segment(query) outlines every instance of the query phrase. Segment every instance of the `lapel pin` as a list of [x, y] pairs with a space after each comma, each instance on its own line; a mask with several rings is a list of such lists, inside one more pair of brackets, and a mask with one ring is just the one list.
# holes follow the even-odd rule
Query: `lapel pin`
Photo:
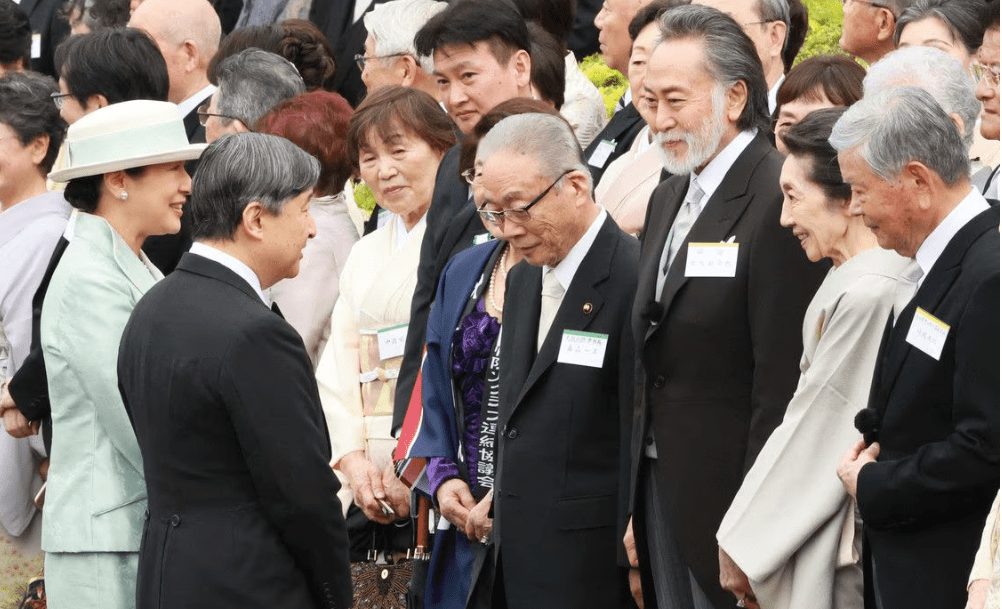
[[592, 312], [594, 307], [593, 307], [592, 303], [588, 302], [586, 302], [582, 307], [582, 311], [583, 315], [590, 315]]

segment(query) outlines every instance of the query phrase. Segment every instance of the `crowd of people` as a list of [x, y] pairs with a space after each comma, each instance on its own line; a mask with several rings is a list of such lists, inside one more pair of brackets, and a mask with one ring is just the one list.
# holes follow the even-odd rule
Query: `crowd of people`
[[[802, 0], [355, 0], [0, 0], [0, 418], [0, 608], [287, 607], [785, 609], [999, 608], [999, 440], [1000, 436], [999, 0], [843, 0], [842, 54], [798, 58], [811, 21]], [[580, 67], [595, 52], [629, 84], [612, 109]]]

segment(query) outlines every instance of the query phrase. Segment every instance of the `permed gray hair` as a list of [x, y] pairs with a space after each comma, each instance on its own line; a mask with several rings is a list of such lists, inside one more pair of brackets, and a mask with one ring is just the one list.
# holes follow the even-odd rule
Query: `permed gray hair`
[[875, 174], [888, 182], [895, 181], [909, 162], [918, 161], [940, 176], [945, 183], [952, 186], [969, 175], [969, 160], [967, 150], [953, 122], [935, 99], [926, 91], [917, 87], [907, 86], [889, 89], [869, 95], [850, 107], [834, 126], [828, 142], [841, 154], [855, 149]]
[[659, 21], [659, 45], [669, 41], [684, 39], [698, 39], [703, 40], [707, 64], [704, 69], [726, 90], [741, 80], [746, 84], [748, 97], [736, 126], [742, 130], [756, 127], [768, 131], [770, 124], [770, 114], [768, 110], [768, 88], [759, 56], [753, 43], [738, 24], [731, 18], [714, 8], [694, 4], [676, 7], [664, 13]]
[[433, 58], [429, 56], [419, 56], [414, 44], [414, 39], [417, 33], [429, 20], [447, 7], [448, 3], [432, 0], [395, 0], [375, 5], [372, 10], [364, 15], [363, 19], [366, 30], [374, 38], [376, 56], [387, 57], [399, 54], [406, 54], [415, 58], [423, 69], [430, 74], [434, 68]]
[[529, 113], [510, 116], [497, 123], [480, 141], [477, 150], [476, 160], [478, 165], [499, 152], [512, 152], [529, 156], [538, 162], [541, 174], [553, 180], [570, 169], [580, 171], [588, 178], [589, 190], [591, 186], [591, 174], [582, 159], [581, 149], [575, 136], [564, 119], [554, 115], [537, 113]]
[[198, 169], [192, 182], [190, 203], [185, 210], [191, 214], [192, 225], [191, 234], [194, 240], [217, 239], [231, 240], [242, 219], [243, 211], [250, 202], [259, 201], [272, 215], [278, 215], [289, 200], [313, 188], [320, 176], [320, 164], [316, 159], [286, 139], [278, 136], [254, 133], [240, 133], [225, 136], [208, 146], [202, 155]]
[[871, 66], [863, 82], [864, 96], [895, 87], [912, 86], [924, 89], [937, 101], [947, 114], [957, 114], [963, 122], [965, 131], [962, 135], [965, 146], [969, 148], [972, 144], [977, 125], [976, 121], [981, 110], [981, 104], [976, 97], [976, 84], [957, 58], [933, 47], [906, 47], [889, 53]]
[[257, 48], [249, 48], [224, 60], [218, 67], [217, 76], [219, 89], [216, 104], [217, 111], [221, 114], [241, 120], [248, 129], [252, 129], [257, 120], [280, 102], [305, 92], [305, 85], [295, 66], [284, 58]]

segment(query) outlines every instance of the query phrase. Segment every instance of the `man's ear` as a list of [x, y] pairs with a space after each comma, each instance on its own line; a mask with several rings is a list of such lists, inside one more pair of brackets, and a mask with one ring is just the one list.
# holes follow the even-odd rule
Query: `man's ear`
[[413, 87], [418, 75], [418, 70], [422, 69], [413, 56], [409, 55], [402, 55], [398, 60], [397, 69], [402, 71], [401, 85], [405, 87]]
[[263, 216], [268, 213], [261, 202], [257, 201], [252, 201], [246, 205], [242, 213], [241, 225], [238, 229], [254, 241], [263, 241], [264, 235]]
[[918, 201], [919, 206], [924, 210], [928, 209], [933, 203], [933, 199], [932, 195], [935, 184], [938, 180], [938, 176], [930, 169], [922, 163], [917, 161], [912, 161], [907, 163], [902, 172], [902, 178], [908, 183], [909, 187], [913, 189], [919, 194]]
[[199, 47], [193, 40], [185, 40], [181, 45], [181, 49], [184, 54], [185, 62], [184, 66], [185, 72], [190, 73], [194, 71], [198, 68], [200, 62], [201, 54]]
[[531, 78], [531, 59], [529, 55], [525, 50], [520, 49], [510, 58], [509, 65], [514, 73], [517, 85], [521, 89], [529, 89]]
[[783, 49], [785, 45], [789, 26], [781, 21], [775, 21], [768, 24], [770, 44], [772, 51], [772, 56], [782, 59]]
[[726, 115], [730, 122], [737, 123], [748, 101], [748, 90], [747, 85], [743, 80], [739, 80], [728, 89], [725, 95], [725, 101]]
[[877, 39], [882, 42], [893, 39], [896, 23], [896, 18], [894, 14], [891, 10], [884, 7], [877, 7]]

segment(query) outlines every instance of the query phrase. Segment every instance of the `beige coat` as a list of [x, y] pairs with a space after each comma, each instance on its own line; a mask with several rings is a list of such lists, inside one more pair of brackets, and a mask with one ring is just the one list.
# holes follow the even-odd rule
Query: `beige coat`
[[622, 230], [635, 237], [642, 231], [650, 196], [660, 181], [662, 166], [661, 154], [656, 144], [651, 144], [644, 152], [639, 152], [641, 146], [647, 139], [650, 129], [645, 127], [634, 140], [629, 150], [611, 163], [603, 175], [595, 190], [596, 202], [605, 207]]
[[857, 412], [866, 407], [879, 344], [892, 306], [897, 279], [907, 261], [893, 252], [876, 248], [859, 254], [831, 271], [807, 309], [803, 327], [804, 350], [799, 383], [780, 426], [772, 433], [743, 482], [717, 532], [718, 543], [746, 573], [761, 606], [770, 609], [842, 609], [863, 608], [859, 526], [854, 506], [834, 471], [845, 449], [860, 438], [852, 423]]

